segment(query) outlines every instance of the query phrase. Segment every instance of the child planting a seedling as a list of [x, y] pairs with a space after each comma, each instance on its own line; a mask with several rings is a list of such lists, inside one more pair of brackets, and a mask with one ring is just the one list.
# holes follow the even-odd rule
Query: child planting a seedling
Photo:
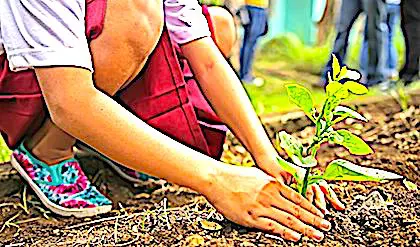
[[[277, 153], [260, 122], [239, 80], [211, 38], [211, 17], [205, 16], [197, 0], [122, 0], [116, 1], [96, 0], [53, 1], [31, 0], [1, 0], [0, 5], [0, 132], [13, 152], [11, 164], [27, 182], [45, 206], [58, 215], [84, 217], [109, 212], [113, 203], [88, 181], [72, 151], [77, 140], [85, 143], [114, 162], [114, 168], [132, 181], [142, 181], [143, 175], [140, 171], [193, 189], [201, 193], [225, 216], [236, 223], [270, 232], [289, 240], [298, 241], [303, 234], [320, 242], [324, 235], [319, 229], [326, 231], [332, 227], [316, 207], [286, 184], [291, 175], [277, 164]], [[218, 161], [224, 137], [223, 123], [228, 126], [252, 154], [258, 166], [253, 168], [229, 166]], [[338, 203], [337, 199], [327, 195], [333, 203]]]
[[[277, 134], [277, 146], [285, 151], [293, 163], [290, 163], [279, 158], [278, 162], [282, 168], [292, 174], [296, 182], [296, 187], [297, 191], [311, 200], [312, 202], [313, 194], [320, 194], [321, 189], [328, 197], [337, 197], [334, 193], [328, 186], [326, 181], [333, 180], [364, 181], [377, 181], [397, 179], [401, 179], [403, 177], [393, 173], [376, 169], [362, 167], [343, 159], [339, 159], [331, 161], [323, 173], [319, 171], [311, 172], [312, 168], [318, 165], [316, 157], [317, 152], [323, 143], [327, 142], [344, 146], [351, 154], [358, 155], [365, 155], [373, 153], [372, 149], [360, 138], [345, 129], [334, 129], [334, 125], [348, 118], [353, 118], [362, 121], [368, 121], [362, 115], [348, 107], [340, 106], [341, 102], [352, 94], [360, 95], [368, 92], [367, 88], [358, 82], [361, 77], [360, 73], [345, 66], [341, 66], [337, 58], [333, 54], [333, 66], [332, 71], [328, 72], [328, 83], [326, 87], [326, 92], [327, 96], [322, 106], [321, 111], [318, 112], [314, 106], [311, 94], [306, 88], [296, 84], [287, 85], [287, 90], [290, 100], [303, 110], [306, 115], [315, 125], [315, 135], [312, 139], [308, 147], [304, 148], [300, 141], [283, 131]], [[324, 212], [328, 211], [322, 196], [315, 200], [316, 205]], [[345, 207], [340, 203], [331, 203], [334, 208], [340, 210]], [[335, 202], [340, 202], [336, 200], [329, 200]]]

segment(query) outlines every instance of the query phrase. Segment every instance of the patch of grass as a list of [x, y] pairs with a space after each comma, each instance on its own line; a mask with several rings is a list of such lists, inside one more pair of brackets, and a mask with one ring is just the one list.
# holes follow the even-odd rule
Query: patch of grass
[[6, 162], [10, 161], [10, 158], [11, 152], [6, 145], [2, 137], [0, 135], [0, 164]]
[[327, 61], [331, 50], [331, 46], [332, 42], [329, 42], [321, 46], [305, 46], [297, 36], [293, 34], [287, 34], [274, 38], [267, 42], [262, 46], [257, 58], [256, 65], [258, 67], [279, 67], [284, 69], [293, 70], [315, 74], [319, 74]]
[[[304, 85], [306, 84], [299, 81], [287, 79], [282, 79], [278, 77], [274, 76], [260, 74], [256, 73], [265, 80], [266, 84], [262, 87], [256, 87], [252, 85], [245, 85], [245, 89], [250, 97], [255, 109], [259, 115], [271, 113], [276, 112], [286, 112], [299, 109], [291, 102], [290, 103], [287, 93], [285, 85], [295, 83]], [[311, 90], [315, 105], [320, 106], [325, 98], [325, 93], [323, 88], [312, 88]], [[358, 96], [356, 100], [361, 101], [372, 96], [382, 94], [379, 90], [375, 88], [370, 89], [368, 94], [362, 96]], [[350, 97], [350, 98], [344, 101], [344, 103], [348, 103], [355, 99], [354, 97]]]

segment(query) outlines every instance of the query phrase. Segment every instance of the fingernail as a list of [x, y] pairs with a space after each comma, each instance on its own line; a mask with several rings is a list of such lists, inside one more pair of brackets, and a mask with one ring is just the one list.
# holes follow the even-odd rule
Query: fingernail
[[331, 226], [331, 223], [325, 220], [324, 219], [321, 223], [321, 227], [325, 230], [330, 230]]
[[293, 233], [292, 235], [294, 236], [292, 236], [294, 241], [299, 241], [301, 238], [301, 234], [297, 233]]
[[318, 240], [316, 241], [320, 241], [324, 238], [324, 234], [318, 231], [316, 231], [313, 236], [313, 239]]

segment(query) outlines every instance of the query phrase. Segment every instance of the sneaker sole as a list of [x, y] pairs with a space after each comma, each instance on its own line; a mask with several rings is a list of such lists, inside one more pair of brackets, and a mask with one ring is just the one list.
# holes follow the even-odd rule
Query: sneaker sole
[[145, 181], [138, 179], [136, 179], [128, 175], [124, 172], [113, 162], [95, 150], [87, 146], [82, 144], [77, 144], [79, 145], [77, 146], [81, 148], [75, 148], [77, 149], [77, 152], [85, 152], [90, 154], [98, 158], [104, 162], [108, 165], [120, 176], [124, 179], [132, 183], [139, 184], [144, 183]]
[[54, 213], [58, 215], [68, 217], [73, 216], [79, 218], [90, 217], [109, 212], [112, 210], [112, 205], [103, 206], [99, 206], [94, 208], [68, 209], [56, 204], [49, 200], [36, 184], [32, 180], [26, 172], [12, 155], [11, 160], [11, 164], [19, 173], [29, 185], [33, 190], [46, 208], [47, 208]]

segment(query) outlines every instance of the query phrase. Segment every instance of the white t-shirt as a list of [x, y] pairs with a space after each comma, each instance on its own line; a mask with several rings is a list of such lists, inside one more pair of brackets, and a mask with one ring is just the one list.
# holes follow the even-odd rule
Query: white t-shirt
[[[93, 71], [91, 57], [85, 32], [85, 0], [0, 0], [0, 54], [6, 52], [11, 71], [16, 71], [45, 66], [76, 66], [86, 68]], [[183, 44], [210, 35], [206, 19], [197, 0], [164, 0], [165, 21], [171, 37], [176, 43]]]
[[386, 3], [391, 4], [400, 5], [401, 1], [402, 0], [386, 0]]

